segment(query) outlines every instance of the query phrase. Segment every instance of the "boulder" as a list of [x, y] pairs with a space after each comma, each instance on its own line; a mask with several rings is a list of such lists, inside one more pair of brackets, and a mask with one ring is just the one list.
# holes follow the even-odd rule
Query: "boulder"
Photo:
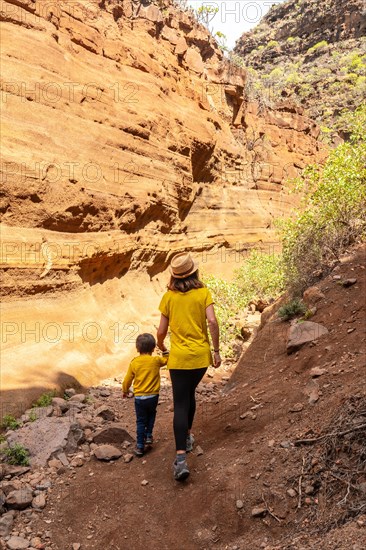
[[122, 452], [120, 450], [115, 447], [111, 445], [101, 445], [101, 446], [97, 448], [94, 450], [94, 454], [98, 460], [108, 461], [117, 459], [121, 457], [122, 456]]
[[59, 397], [54, 397], [52, 400], [52, 405], [60, 408], [62, 412], [66, 412], [69, 408], [69, 405], [68, 401]]
[[86, 398], [85, 394], [76, 394], [69, 398], [69, 403], [79, 402], [80, 403], [84, 403]]
[[124, 427], [121, 425], [116, 424], [116, 425], [104, 428], [95, 433], [93, 437], [93, 442], [97, 444], [111, 444], [122, 445], [126, 441], [133, 442], [134, 440]]
[[6, 498], [6, 503], [9, 508], [18, 510], [22, 510], [26, 508], [32, 504], [33, 496], [32, 490], [25, 488], [10, 492]]
[[305, 321], [300, 323], [294, 323], [290, 328], [288, 336], [287, 347], [287, 353], [289, 354], [297, 350], [306, 343], [316, 340], [322, 336], [328, 334], [328, 329], [321, 324], [309, 321]]
[[324, 298], [325, 298], [325, 296], [317, 286], [313, 286], [311, 287], [310, 287], [304, 291], [303, 296], [304, 300], [307, 304], [312, 305]]
[[2, 515], [0, 519], [0, 537], [5, 537], [9, 535], [12, 529], [13, 524], [14, 522], [14, 518], [15, 512], [12, 510]]
[[54, 457], [59, 458], [58, 454], [63, 451], [70, 453], [75, 452], [79, 444], [83, 442], [84, 436], [83, 432], [77, 423], [68, 418], [62, 417], [52, 417], [48, 418], [43, 418], [36, 422], [30, 423], [19, 429], [8, 436], [8, 441], [10, 445], [18, 443], [28, 449], [30, 454], [30, 462], [31, 466], [45, 466], [50, 458]]

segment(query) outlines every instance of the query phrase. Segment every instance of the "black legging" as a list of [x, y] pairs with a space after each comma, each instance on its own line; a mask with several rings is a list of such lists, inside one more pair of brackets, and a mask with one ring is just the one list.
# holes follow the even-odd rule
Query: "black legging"
[[173, 426], [177, 450], [186, 450], [186, 440], [188, 432], [192, 426], [196, 408], [195, 393], [196, 388], [206, 372], [207, 368], [202, 368], [198, 369], [169, 369], [173, 389], [174, 415]]

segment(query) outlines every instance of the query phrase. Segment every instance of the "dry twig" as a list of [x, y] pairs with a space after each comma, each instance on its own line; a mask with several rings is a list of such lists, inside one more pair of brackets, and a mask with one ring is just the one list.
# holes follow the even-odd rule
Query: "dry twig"
[[263, 493], [262, 494], [262, 499], [265, 506], [268, 512], [274, 519], [280, 523], [281, 523], [281, 520], [271, 511], [269, 506], [268, 503], [267, 503]]
[[302, 482], [302, 478], [304, 473], [305, 461], [305, 457], [303, 457], [302, 462], [302, 468], [298, 483], [298, 489], [299, 495], [298, 500], [298, 504], [297, 508], [300, 509], [301, 507], [302, 488], [301, 486]]

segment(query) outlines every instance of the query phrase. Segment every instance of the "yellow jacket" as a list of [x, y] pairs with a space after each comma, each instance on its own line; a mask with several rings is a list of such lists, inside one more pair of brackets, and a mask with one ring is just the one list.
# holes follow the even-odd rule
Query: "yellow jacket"
[[133, 381], [134, 381], [134, 393], [136, 396], [151, 395], [158, 394], [160, 389], [160, 368], [168, 363], [168, 357], [163, 357], [147, 355], [140, 355], [131, 361], [126, 375], [122, 384], [122, 389], [124, 393], [128, 393], [128, 392]]

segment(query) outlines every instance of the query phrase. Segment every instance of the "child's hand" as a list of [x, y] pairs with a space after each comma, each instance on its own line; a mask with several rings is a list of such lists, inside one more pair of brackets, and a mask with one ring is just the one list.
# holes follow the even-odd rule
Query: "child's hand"
[[123, 391], [122, 397], [125, 398], [132, 398], [134, 395], [132, 391], [130, 391], [126, 393], [124, 392]]

